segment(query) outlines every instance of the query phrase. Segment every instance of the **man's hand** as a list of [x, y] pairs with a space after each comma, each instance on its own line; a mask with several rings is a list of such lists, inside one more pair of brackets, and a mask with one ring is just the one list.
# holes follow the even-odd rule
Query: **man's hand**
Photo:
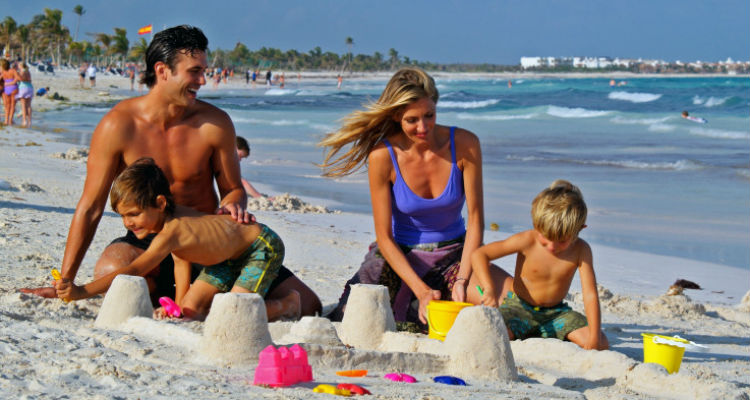
[[20, 292], [34, 295], [39, 296], [45, 298], [57, 298], [57, 294], [54, 287], [41, 287], [39, 288], [20, 288]]
[[238, 204], [234, 203], [231, 203], [224, 205], [217, 209], [216, 214], [221, 215], [231, 215], [232, 219], [240, 223], [244, 224], [248, 224], [252, 222], [256, 222], [256, 219], [254, 215], [246, 211], [245, 208]]
[[429, 289], [419, 296], [419, 318], [422, 323], [427, 324], [426, 313], [426, 307], [431, 300], [440, 300], [441, 296], [441, 291]]

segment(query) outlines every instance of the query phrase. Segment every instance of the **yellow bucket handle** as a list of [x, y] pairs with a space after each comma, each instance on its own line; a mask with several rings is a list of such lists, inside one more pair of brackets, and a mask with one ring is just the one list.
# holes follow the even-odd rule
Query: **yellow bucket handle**
[[704, 345], [698, 344], [692, 341], [690, 341], [679, 336], [675, 335], [674, 338], [688, 341], [687, 343], [673, 340], [666, 339], [656, 335], [655, 334], [652, 338], [653, 343], [658, 344], [664, 344], [682, 348], [695, 347], [699, 350], [708, 350], [708, 347]]

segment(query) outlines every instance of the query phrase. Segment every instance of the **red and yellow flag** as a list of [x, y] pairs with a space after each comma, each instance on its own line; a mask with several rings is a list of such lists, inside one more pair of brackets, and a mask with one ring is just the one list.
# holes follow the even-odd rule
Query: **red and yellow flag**
[[150, 24], [143, 27], [142, 27], [138, 30], [138, 34], [140, 35], [147, 34], [152, 32], [152, 24]]

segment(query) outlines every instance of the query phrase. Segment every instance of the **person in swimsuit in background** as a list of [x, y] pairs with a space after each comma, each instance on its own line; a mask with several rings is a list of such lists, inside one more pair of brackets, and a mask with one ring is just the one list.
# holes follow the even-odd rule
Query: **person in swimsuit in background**
[[20, 79], [18, 83], [18, 93], [15, 98], [20, 101], [22, 109], [22, 126], [29, 128], [31, 125], [31, 119], [32, 113], [31, 102], [34, 96], [34, 89], [31, 80], [30, 72], [27, 64], [23, 63], [21, 66]]
[[[479, 294], [465, 289], [471, 274], [470, 254], [482, 244], [484, 227], [481, 148], [477, 136], [468, 130], [436, 124], [436, 106], [439, 94], [432, 77], [419, 68], [403, 68], [392, 77], [377, 102], [349, 115], [339, 130], [326, 136], [318, 145], [329, 148], [323, 163], [324, 176], [337, 177], [350, 174], [367, 162], [376, 240], [355, 276], [348, 281], [337, 306], [328, 316], [333, 320], [341, 320], [352, 284], [379, 284], [387, 286], [395, 319], [401, 330], [426, 330], [426, 307], [431, 300], [447, 299], [478, 302]], [[492, 267], [491, 272], [503, 284], [500, 289], [506, 291], [512, 287], [513, 278], [500, 268]], [[468, 222], [466, 226], [461, 212], [465, 202], [468, 210]], [[343, 155], [338, 154], [345, 147], [349, 148]]]
[[13, 118], [15, 113], [16, 97], [18, 93], [18, 81], [20, 81], [20, 77], [15, 68], [11, 68], [9, 61], [5, 59], [0, 61], [0, 75], [4, 83], [2, 96], [5, 114], [4, 125], [13, 125]]

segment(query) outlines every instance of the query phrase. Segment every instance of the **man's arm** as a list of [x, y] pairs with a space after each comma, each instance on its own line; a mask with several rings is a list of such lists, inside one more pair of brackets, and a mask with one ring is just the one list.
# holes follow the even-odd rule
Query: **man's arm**
[[599, 349], [600, 345], [601, 315], [595, 275], [593, 267], [593, 256], [589, 245], [582, 241], [581, 260], [579, 271], [583, 296], [584, 308], [589, 330], [588, 343], [585, 344], [584, 349]]
[[237, 221], [243, 223], [249, 223], [251, 219], [250, 215], [246, 213], [247, 197], [241, 181], [241, 174], [236, 149], [236, 140], [234, 127], [228, 115], [220, 110], [216, 110], [216, 126], [217, 132], [215, 132], [214, 153], [212, 157], [212, 165], [221, 200], [217, 214], [229, 214]]
[[132, 127], [128, 119], [120, 117], [116, 111], [110, 111], [97, 126], [92, 137], [87, 165], [87, 173], [82, 194], [75, 211], [69, 230], [61, 268], [62, 278], [74, 280], [81, 262], [94, 236], [95, 232], [104, 210], [112, 182], [124, 165], [122, 158], [122, 148], [123, 138]]

